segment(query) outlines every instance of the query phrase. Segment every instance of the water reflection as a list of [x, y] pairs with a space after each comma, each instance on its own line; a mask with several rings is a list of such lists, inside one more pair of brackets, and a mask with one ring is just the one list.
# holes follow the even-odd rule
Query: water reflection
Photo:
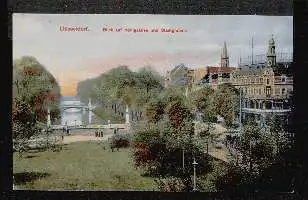
[[[105, 121], [104, 121], [99, 118], [91, 111], [86, 110], [77, 108], [70, 108], [61, 112], [61, 125], [66, 125], [66, 124], [70, 126], [78, 125], [97, 124], [105, 124]], [[64, 105], [79, 105], [82, 103], [81, 102], [76, 100], [74, 101], [62, 101], [61, 104]]]

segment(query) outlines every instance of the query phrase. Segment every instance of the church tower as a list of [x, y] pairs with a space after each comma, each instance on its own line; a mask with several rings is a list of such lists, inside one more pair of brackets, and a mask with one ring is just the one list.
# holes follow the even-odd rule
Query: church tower
[[227, 51], [226, 42], [224, 42], [224, 46], [222, 50], [221, 57], [221, 67], [229, 67], [229, 59]]
[[272, 34], [272, 38], [269, 41], [268, 45], [267, 60], [266, 66], [269, 67], [274, 67], [276, 64], [276, 59], [275, 46], [275, 42]]

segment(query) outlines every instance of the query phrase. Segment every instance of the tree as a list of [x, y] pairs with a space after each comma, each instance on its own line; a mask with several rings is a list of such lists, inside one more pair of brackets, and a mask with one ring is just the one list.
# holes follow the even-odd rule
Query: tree
[[12, 112], [12, 134], [14, 149], [17, 151], [21, 152], [25, 150], [24, 146], [29, 138], [38, 133], [38, 129], [37, 124], [35, 113], [29, 104], [28, 104], [20, 98], [15, 98], [13, 99]]
[[14, 145], [17, 149], [21, 150], [26, 141], [32, 136], [37, 134], [42, 127], [41, 124], [47, 122], [47, 109], [50, 109], [51, 113], [51, 119], [57, 118], [60, 113], [59, 109], [60, 95], [60, 89], [56, 79], [33, 57], [25, 56], [20, 59], [13, 60], [13, 88], [12, 111], [13, 139]]
[[237, 116], [239, 111], [239, 94], [238, 90], [234, 88], [235, 87], [229, 84], [221, 84], [215, 92], [214, 97], [215, 100], [214, 103], [216, 113], [223, 117], [225, 120], [227, 126], [231, 126], [234, 120], [235, 120], [235, 116]]
[[[78, 95], [85, 97], [92, 97], [96, 101], [103, 102], [102, 106], [106, 109], [106, 106], [112, 104], [112, 108], [115, 114], [120, 114], [125, 113], [125, 109], [133, 110], [132, 115], [138, 120], [142, 119], [144, 105], [148, 103], [150, 99], [158, 95], [163, 88], [162, 83], [162, 77], [156, 72], [149, 67], [143, 68], [137, 72], [133, 72], [126, 66], [120, 66], [110, 70], [103, 74], [97, 78], [88, 80], [83, 82], [78, 85]], [[122, 101], [126, 104], [123, 109], [121, 105]]]
[[14, 60], [13, 67], [13, 98], [19, 97], [29, 104], [35, 111], [38, 121], [46, 122], [47, 108], [49, 108], [51, 112], [51, 119], [58, 118], [60, 113], [59, 107], [60, 101], [60, 88], [57, 82], [53, 76], [49, 72], [45, 70], [44, 66], [39, 63], [35, 58], [25, 56], [20, 59]]
[[271, 164], [274, 158], [274, 149], [271, 141], [270, 134], [263, 128], [260, 129], [257, 125], [253, 124], [249, 124], [244, 127], [244, 131], [240, 138], [240, 143], [238, 149], [240, 153], [241, 160], [240, 163], [241, 167], [247, 171], [251, 174], [260, 174], [260, 172]]
[[210, 88], [206, 87], [194, 92], [190, 95], [192, 100], [192, 103], [193, 107], [197, 112], [202, 113], [202, 118], [204, 122], [216, 122], [216, 113], [214, 105], [213, 107], [214, 101], [213, 97], [214, 99], [213, 93], [214, 95], [214, 90]]
[[[194, 134], [194, 129], [191, 112], [185, 104], [185, 99], [183, 94], [176, 89], [171, 89], [166, 91], [154, 101], [152, 101], [150, 107], [153, 109], [148, 109], [146, 113], [149, 119], [145, 126], [137, 129], [135, 138], [134, 159], [136, 166], [144, 168], [148, 174], [163, 177], [168, 179], [173, 177], [180, 181], [183, 187], [181, 190], [186, 191], [192, 189], [192, 178], [193, 170], [191, 166], [194, 156], [198, 161], [197, 173], [202, 174], [207, 173], [211, 166], [208, 155], [204, 154], [202, 149], [198, 146], [196, 142], [193, 138]], [[185, 168], [183, 168], [183, 150], [185, 147]], [[168, 180], [167, 183], [159, 183], [163, 187], [168, 187]]]
[[288, 146], [290, 141], [289, 140], [286, 136], [286, 131], [283, 125], [283, 120], [280, 116], [276, 115], [269, 121], [269, 130], [271, 137], [272, 145], [274, 146], [276, 155], [277, 155], [282, 151]]
[[157, 98], [153, 98], [149, 103], [145, 105], [145, 114], [147, 118], [148, 121], [151, 122], [156, 123], [163, 118], [164, 114], [164, 111], [166, 106], [166, 102], [164, 102], [161, 100]]

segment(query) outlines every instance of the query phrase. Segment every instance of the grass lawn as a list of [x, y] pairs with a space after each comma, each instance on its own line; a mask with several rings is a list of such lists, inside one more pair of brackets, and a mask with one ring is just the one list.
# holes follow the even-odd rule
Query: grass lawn
[[20, 157], [17, 153], [13, 155], [13, 165], [14, 183], [17, 189], [55, 190], [140, 190], [148, 190], [152, 191], [157, 189], [153, 178], [141, 176], [142, 171], [134, 168], [133, 162], [131, 156], [131, 151], [128, 149], [122, 149], [118, 152], [111, 152], [110, 148], [103, 149], [102, 146], [95, 142], [76, 142], [64, 146], [62, 151], [58, 152], [49, 151], [32, 153], [25, 153]]

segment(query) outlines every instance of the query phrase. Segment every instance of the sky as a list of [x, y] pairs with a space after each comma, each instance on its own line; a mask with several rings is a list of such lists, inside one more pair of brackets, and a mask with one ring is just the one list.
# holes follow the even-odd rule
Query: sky
[[[239, 61], [239, 57], [246, 57], [251, 55], [251, 38], [254, 37], [254, 54], [266, 54], [268, 41], [273, 34], [276, 44], [277, 52], [293, 53], [293, 16], [260, 16], [254, 15], [250, 16], [196, 15], [140, 15], [134, 14], [126, 15], [81, 14], [13, 14], [13, 59], [17, 59], [23, 56], [33, 56], [51, 72], [60, 84], [62, 96], [75, 96], [77, 82], [90, 78], [95, 77], [119, 65], [127, 65], [134, 71], [146, 66], [150, 66], [163, 75], [177, 65], [182, 63], [188, 67], [192, 68], [208, 66], [219, 66], [221, 50], [226, 41], [231, 67], [236, 67]], [[88, 27], [88, 31], [63, 32], [59, 27]], [[141, 28], [151, 30], [158, 27], [159, 32], [126, 32], [124, 28]], [[181, 29], [186, 31], [176, 33], [160, 32], [161, 28]], [[110, 28], [123, 28], [118, 32], [102, 31], [103, 27]]]

